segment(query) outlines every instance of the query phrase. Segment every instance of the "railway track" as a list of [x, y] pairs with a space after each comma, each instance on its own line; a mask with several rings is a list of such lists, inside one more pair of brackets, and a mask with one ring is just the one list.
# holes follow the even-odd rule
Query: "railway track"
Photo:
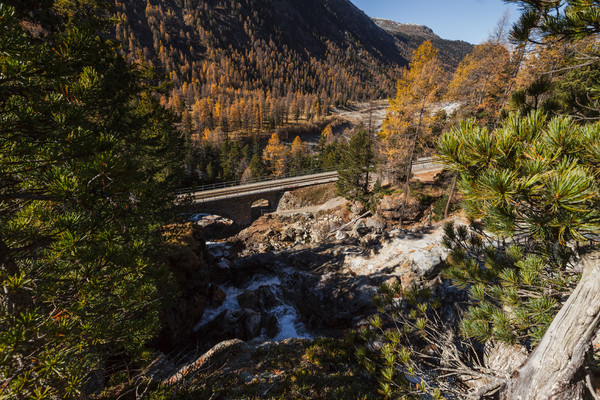
[[[191, 201], [197, 204], [269, 192], [279, 190], [290, 190], [306, 186], [329, 183], [337, 181], [338, 177], [337, 171], [330, 171], [306, 175], [270, 180], [242, 185], [238, 182], [224, 183], [222, 188], [215, 185], [208, 186], [182, 191], [177, 197], [177, 202]], [[412, 169], [413, 173], [437, 169], [441, 167], [433, 157], [416, 159]]]
[[210, 202], [232, 198], [280, 190], [289, 190], [306, 186], [335, 182], [338, 178], [337, 171], [325, 172], [311, 175], [288, 178], [281, 179], [231, 187], [219, 189], [195, 192], [187, 194], [182, 194], [177, 197], [181, 200], [190, 200], [194, 203], [199, 203]]

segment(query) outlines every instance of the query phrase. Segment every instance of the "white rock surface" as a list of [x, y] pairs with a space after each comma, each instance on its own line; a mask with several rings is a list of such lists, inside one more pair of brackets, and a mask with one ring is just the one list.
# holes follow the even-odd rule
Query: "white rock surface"
[[379, 271], [387, 273], [393, 271], [400, 276], [411, 270], [421, 276], [430, 276], [446, 257], [449, 252], [442, 246], [443, 230], [443, 225], [433, 226], [433, 231], [424, 234], [409, 232], [396, 232], [397, 236], [386, 242], [377, 254], [361, 255], [349, 255], [346, 259], [346, 265], [358, 275], [369, 275]]

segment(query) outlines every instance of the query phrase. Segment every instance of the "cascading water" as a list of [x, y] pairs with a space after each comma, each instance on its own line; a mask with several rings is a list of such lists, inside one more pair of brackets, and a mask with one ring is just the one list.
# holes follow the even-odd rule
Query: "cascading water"
[[[287, 302], [282, 291], [282, 281], [294, 271], [283, 268], [279, 272], [279, 276], [275, 274], [261, 274], [254, 276], [252, 280], [243, 286], [235, 286], [231, 284], [225, 284], [220, 286], [227, 298], [219, 307], [206, 309], [202, 318], [195, 327], [196, 331], [209, 324], [226, 311], [242, 310], [237, 297], [245, 293], [267, 290], [275, 301], [264, 312], [276, 318], [277, 322], [278, 333], [270, 339], [265, 328], [262, 329], [261, 335], [258, 339], [279, 341], [289, 338], [308, 338], [312, 337], [299, 320], [298, 310]], [[224, 258], [228, 253], [226, 244], [215, 242], [207, 242], [208, 252], [215, 258], [216, 263], [223, 262]]]

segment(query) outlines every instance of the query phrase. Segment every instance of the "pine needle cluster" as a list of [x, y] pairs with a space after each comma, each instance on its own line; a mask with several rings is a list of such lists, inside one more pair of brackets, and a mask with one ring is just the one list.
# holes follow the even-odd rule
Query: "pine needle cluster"
[[443, 136], [439, 143], [441, 157], [448, 166], [459, 174], [466, 207], [471, 218], [482, 221], [488, 234], [480, 227], [472, 228], [446, 226], [446, 244], [452, 251], [447, 272], [457, 285], [468, 288], [473, 303], [463, 323], [463, 333], [484, 342], [492, 338], [511, 343], [535, 344], [540, 340], [565, 296], [573, 286], [575, 276], [569, 268], [576, 254], [572, 246], [594, 240], [600, 226], [599, 214], [598, 169], [600, 162], [600, 124], [579, 125], [565, 116], [549, 120], [539, 111], [522, 118], [514, 115], [507, 119], [501, 128], [493, 132], [475, 125], [474, 121], [467, 121], [454, 131]]
[[523, 118], [513, 115], [507, 119], [502, 127], [493, 132], [477, 126], [473, 120], [465, 121], [456, 129], [442, 136], [438, 148], [442, 161], [461, 176], [460, 187], [465, 196], [467, 211], [473, 220], [481, 219], [487, 230], [504, 238], [524, 235], [550, 250], [556, 242], [564, 246], [572, 242], [586, 242], [600, 227], [600, 214], [597, 176], [600, 163], [600, 124], [579, 125], [567, 117], [556, 117], [550, 120], [540, 112], [534, 112]]
[[379, 313], [370, 319], [370, 324], [362, 328], [358, 333], [365, 345], [357, 349], [357, 356], [360, 362], [370, 374], [377, 378], [379, 385], [379, 393], [385, 398], [419, 399], [425, 396], [435, 399], [444, 399], [438, 380], [439, 372], [434, 371], [439, 364], [439, 358], [431, 356], [439, 350], [432, 340], [440, 326], [438, 312], [441, 305], [429, 290], [415, 287], [404, 288], [398, 283], [382, 285], [380, 293], [375, 299]]
[[452, 251], [447, 260], [446, 276], [452, 280], [453, 284], [468, 291], [470, 304], [461, 322], [461, 331], [465, 336], [483, 343], [492, 339], [511, 344], [518, 343], [530, 347], [538, 343], [546, 331], [566, 293], [574, 286], [574, 275], [561, 273], [565, 265], [551, 265], [542, 254], [528, 253], [526, 246], [517, 242], [508, 243], [491, 238], [484, 233], [480, 226], [475, 224], [468, 229], [465, 225], [456, 227], [449, 223], [445, 227], [444, 245]]

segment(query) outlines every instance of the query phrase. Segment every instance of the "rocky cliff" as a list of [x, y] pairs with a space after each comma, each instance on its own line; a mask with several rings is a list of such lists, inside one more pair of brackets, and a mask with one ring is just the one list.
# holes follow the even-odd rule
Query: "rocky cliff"
[[446, 69], [451, 71], [455, 70], [462, 59], [473, 50], [473, 45], [464, 41], [443, 39], [433, 32], [429, 27], [410, 23], [404, 24], [389, 20], [374, 18], [374, 22], [385, 31], [394, 37], [397, 46], [403, 57], [410, 60], [413, 51], [421, 45], [424, 41], [428, 40], [432, 41], [433, 45], [438, 49], [441, 62], [445, 65]]

